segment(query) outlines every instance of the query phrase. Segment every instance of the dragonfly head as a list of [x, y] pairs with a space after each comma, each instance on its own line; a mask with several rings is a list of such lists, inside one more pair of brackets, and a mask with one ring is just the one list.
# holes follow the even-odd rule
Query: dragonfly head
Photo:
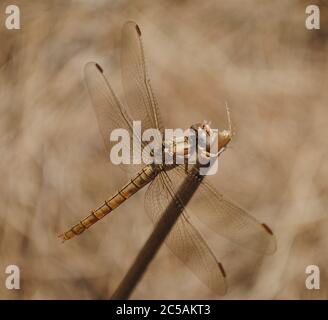
[[220, 153], [220, 150], [224, 149], [232, 139], [233, 134], [232, 133], [230, 130], [223, 130], [218, 132], [217, 143], [218, 141], [218, 150]]
[[[210, 146], [214, 145], [217, 146], [217, 155], [223, 152], [231, 140], [235, 133], [232, 128], [232, 123], [230, 115], [230, 111], [228, 106], [226, 102], [226, 108], [228, 124], [228, 129], [221, 130], [217, 131], [217, 134], [213, 134], [213, 130], [212, 130], [210, 122], [204, 121], [191, 127], [193, 129], [197, 131], [198, 130], [201, 134], [198, 133], [198, 139], [201, 138], [206, 139], [206, 151], [210, 152], [209, 150]], [[209, 155], [212, 156], [211, 152]]]
[[[214, 132], [211, 126], [210, 122], [204, 120], [202, 123], [198, 123], [191, 126], [191, 129], [195, 132], [195, 136], [197, 140], [198, 146], [203, 146], [209, 156], [213, 156], [222, 152], [231, 140], [233, 135], [231, 130], [225, 130]], [[216, 153], [211, 152], [211, 148], [216, 150]], [[217, 148], [213, 148], [214, 143]]]

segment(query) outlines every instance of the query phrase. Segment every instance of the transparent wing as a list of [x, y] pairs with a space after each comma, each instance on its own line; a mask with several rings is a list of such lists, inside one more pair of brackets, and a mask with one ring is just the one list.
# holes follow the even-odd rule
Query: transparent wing
[[[130, 116], [116, 96], [113, 90], [104, 75], [101, 67], [96, 63], [90, 62], [85, 65], [84, 72], [85, 80], [97, 118], [100, 130], [104, 140], [108, 158], [110, 154], [111, 149], [116, 142], [112, 142], [110, 139], [110, 135], [113, 130], [119, 128], [124, 129], [129, 133], [130, 159], [132, 159], [132, 154], [133, 138], [137, 140], [135, 152], [139, 152], [146, 146], [140, 142], [141, 138], [137, 134], [137, 132], [133, 132], [132, 121]], [[140, 169], [140, 167], [135, 165], [121, 165], [122, 168], [127, 171], [136, 171]]]
[[[236, 243], [255, 252], [263, 254], [273, 254], [276, 249], [276, 239], [272, 232], [268, 226], [259, 222], [245, 211], [216, 191], [216, 190], [205, 178], [201, 183], [191, 200], [188, 204], [187, 208], [191, 214], [193, 214], [202, 222], [215, 232]], [[173, 185], [181, 183], [186, 177], [185, 166], [178, 166], [167, 173]], [[187, 174], [189, 179], [194, 179], [194, 176], [189, 171]]]
[[159, 110], [150, 85], [150, 81], [147, 74], [140, 29], [135, 22], [127, 22], [124, 26], [122, 32], [122, 48], [121, 55], [122, 75], [123, 87], [129, 110], [134, 120], [141, 120], [142, 133], [145, 129], [153, 128], [159, 129], [162, 134], [164, 132]]
[[[190, 219], [185, 208], [166, 238], [165, 242], [171, 250], [197, 277], [213, 291], [220, 295], [225, 294], [226, 290], [225, 273], [221, 264], [216, 259], [214, 255], [199, 233], [191, 223]], [[172, 199], [177, 203], [176, 208], [183, 208], [183, 204], [178, 193], [178, 186], [173, 186], [165, 172], [161, 172], [153, 181], [146, 192], [145, 199], [145, 208], [152, 221], [155, 223], [161, 218]]]

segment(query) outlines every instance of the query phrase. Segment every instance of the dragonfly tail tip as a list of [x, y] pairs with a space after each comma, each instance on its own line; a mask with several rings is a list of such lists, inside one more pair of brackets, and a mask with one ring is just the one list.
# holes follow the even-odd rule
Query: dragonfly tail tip
[[57, 236], [62, 242], [63, 244], [66, 240], [64, 234], [61, 234]]

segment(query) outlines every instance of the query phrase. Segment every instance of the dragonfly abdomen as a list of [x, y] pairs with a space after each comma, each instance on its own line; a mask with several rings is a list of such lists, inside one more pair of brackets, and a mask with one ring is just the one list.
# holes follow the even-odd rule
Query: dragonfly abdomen
[[153, 166], [147, 165], [132, 179], [125, 185], [113, 196], [105, 201], [101, 206], [94, 210], [86, 217], [67, 231], [59, 236], [63, 241], [71, 239], [75, 236], [80, 234], [101, 219], [120, 205], [126, 200], [154, 179], [156, 175], [156, 171]]

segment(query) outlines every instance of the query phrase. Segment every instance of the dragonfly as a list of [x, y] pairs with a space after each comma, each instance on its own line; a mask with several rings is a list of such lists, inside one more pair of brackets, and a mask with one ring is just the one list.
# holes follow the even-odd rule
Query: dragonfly
[[[271, 229], [265, 224], [258, 221], [244, 210], [216, 190], [206, 179], [202, 180], [188, 205], [183, 201], [184, 195], [179, 193], [179, 186], [187, 179], [198, 179], [200, 175], [184, 163], [165, 164], [156, 164], [152, 163], [147, 165], [125, 164], [119, 165], [127, 172], [133, 171], [137, 172], [133, 178], [91, 213], [68, 230], [59, 236], [64, 242], [80, 234], [113, 211], [138, 191], [148, 185], [144, 199], [145, 210], [154, 223], [158, 222], [171, 202], [175, 201], [177, 210], [182, 212], [165, 240], [166, 244], [177, 257], [211, 290], [220, 295], [226, 294], [227, 289], [226, 272], [196, 227], [192, 219], [196, 218], [210, 229], [233, 242], [262, 255], [275, 253], [276, 247], [276, 239]], [[133, 131], [132, 121], [137, 119], [141, 121], [141, 133], [150, 128], [155, 128], [164, 134], [164, 127], [159, 108], [152, 89], [146, 67], [142, 39], [141, 30], [135, 22], [130, 21], [124, 24], [122, 31], [121, 68], [125, 102], [124, 104], [119, 100], [106, 77], [102, 68], [96, 62], [90, 62], [85, 65], [84, 72], [85, 81], [91, 98], [101, 133], [104, 139], [106, 152], [110, 153], [114, 143], [108, 139], [112, 131], [117, 128], [123, 128], [129, 132], [131, 137], [137, 138], [140, 142], [140, 148], [145, 151], [149, 145], [141, 141], [141, 137]], [[216, 142], [218, 147], [217, 157], [225, 150], [233, 135], [231, 125], [228, 130], [219, 131]], [[204, 122], [190, 126], [206, 135], [211, 129], [209, 123]], [[159, 144], [167, 151], [167, 145], [171, 146], [171, 154], [177, 151], [177, 143], [164, 143], [160, 140]], [[183, 148], [188, 148], [188, 139], [184, 139]]]

